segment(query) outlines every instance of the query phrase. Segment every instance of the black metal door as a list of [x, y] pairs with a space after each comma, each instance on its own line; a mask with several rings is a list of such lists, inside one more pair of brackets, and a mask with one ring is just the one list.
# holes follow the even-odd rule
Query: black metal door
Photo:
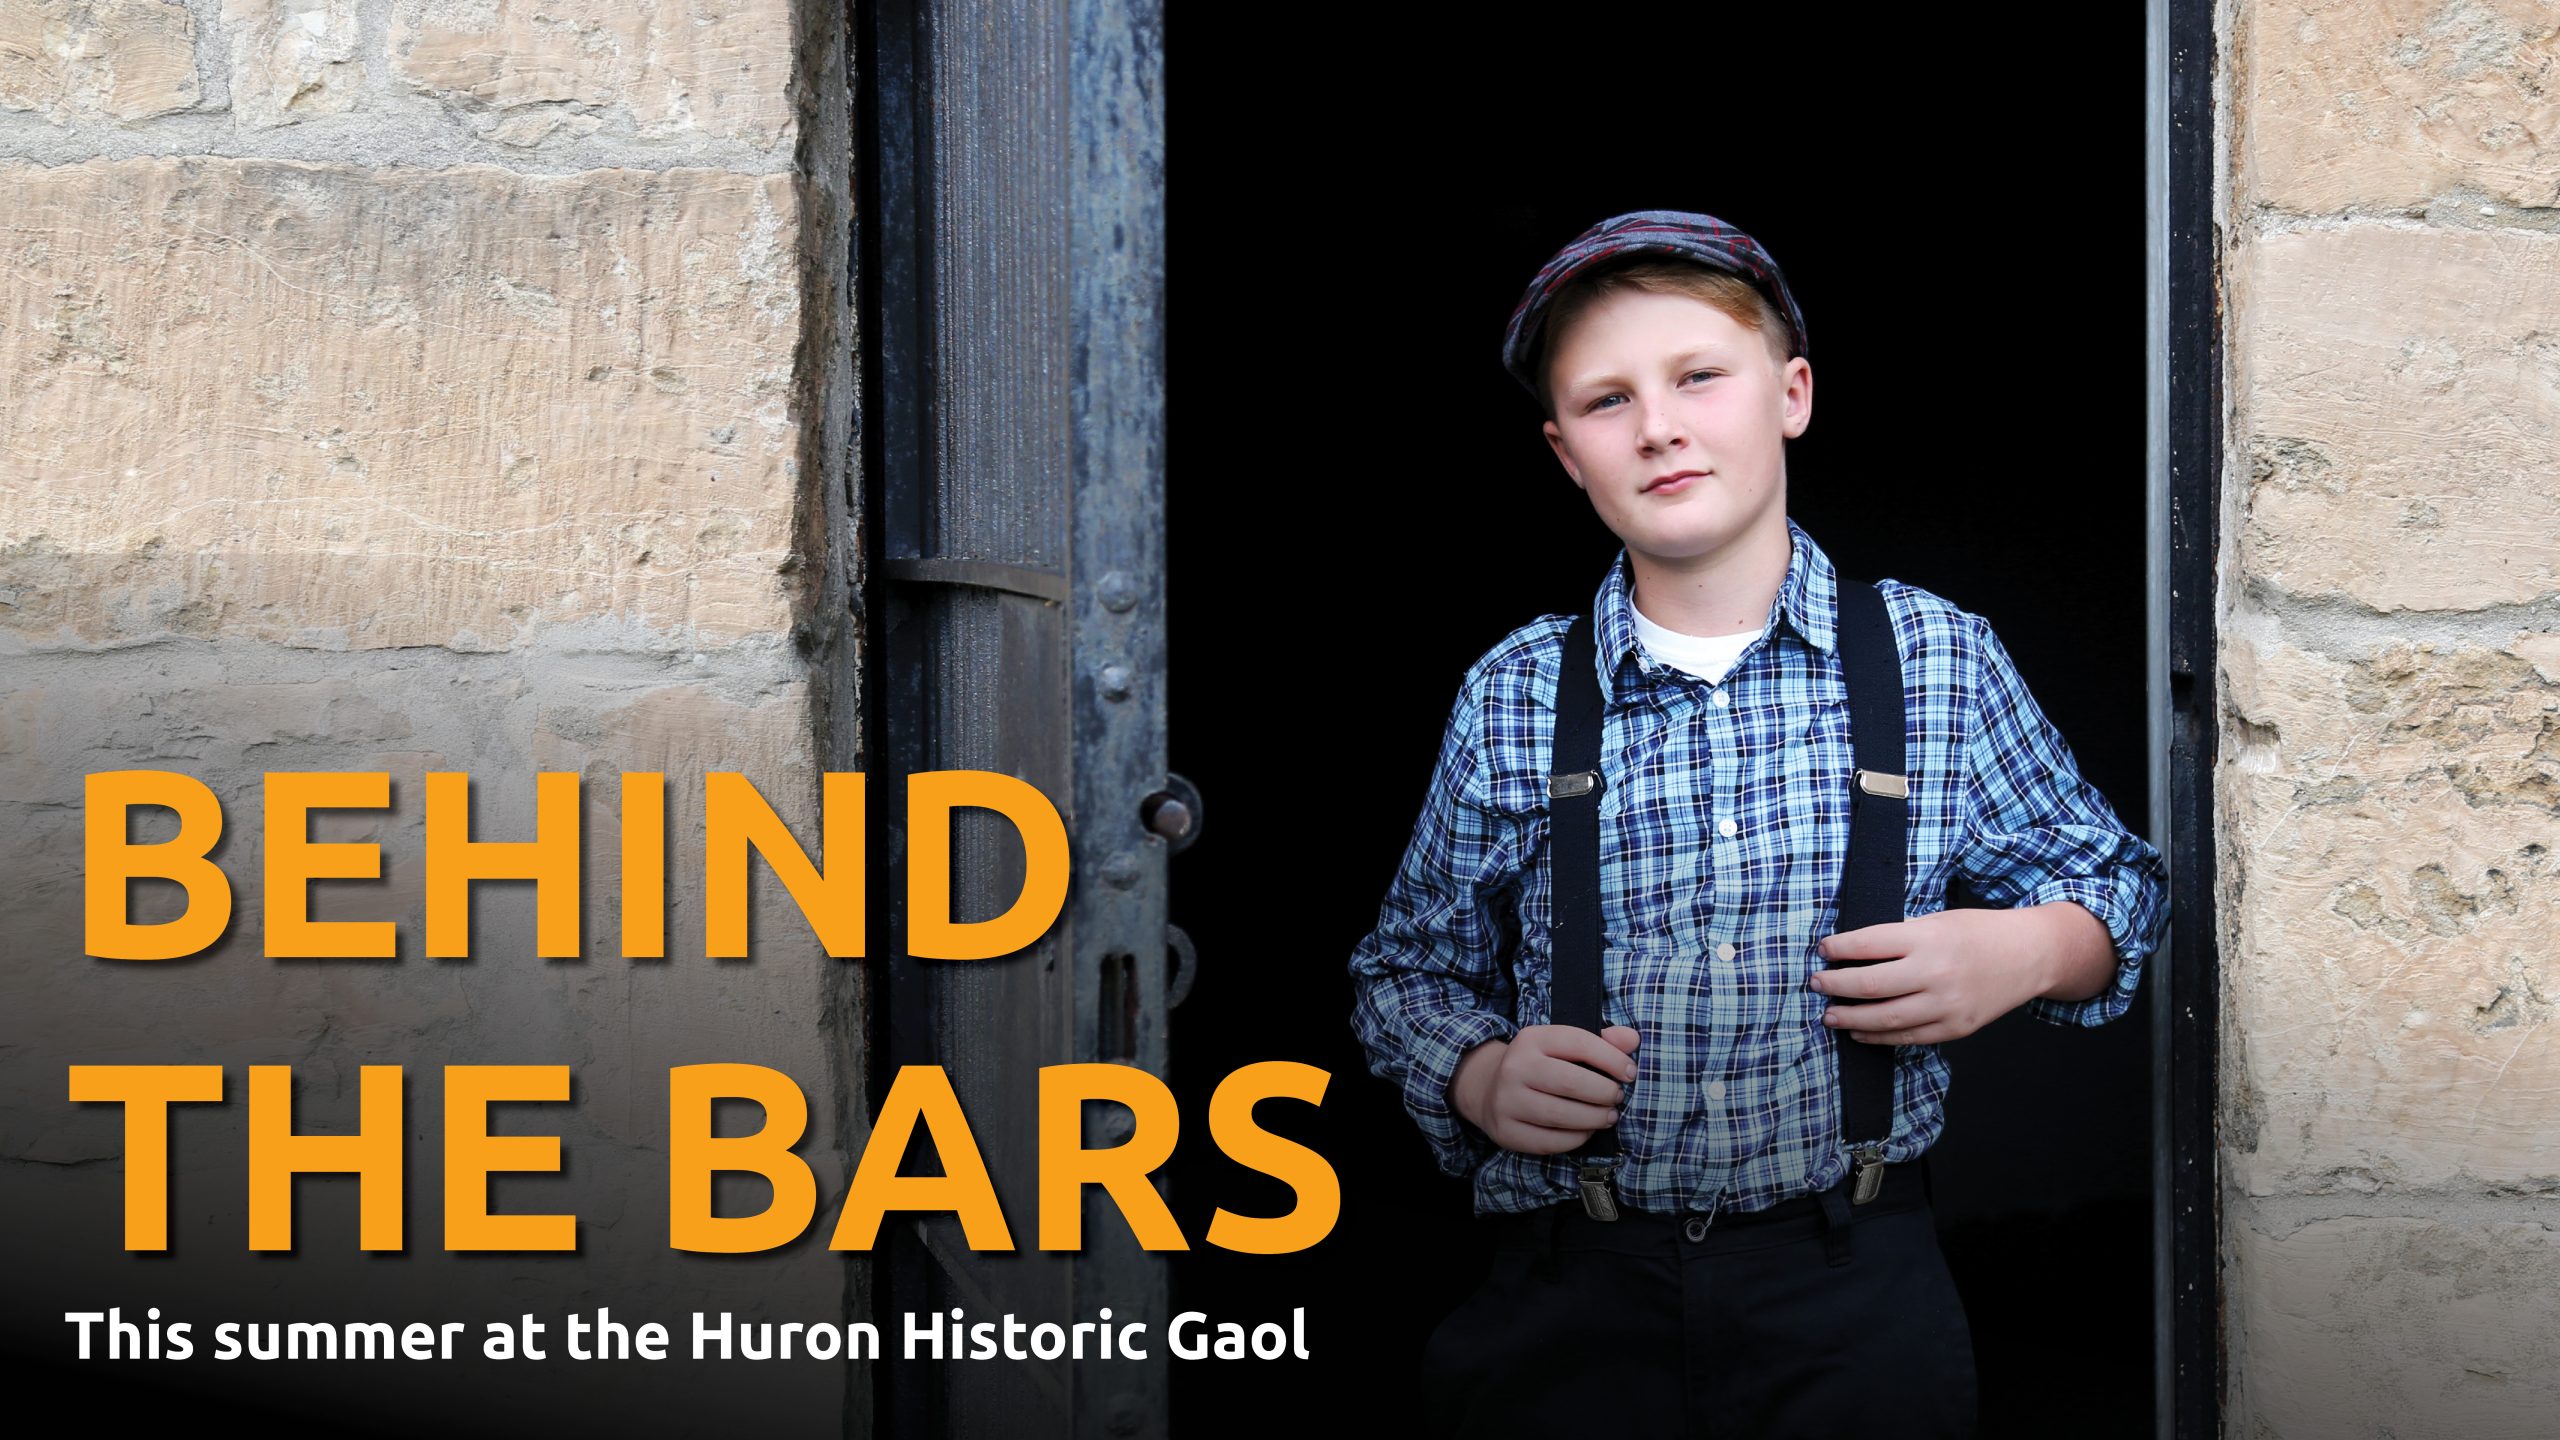
[[[902, 776], [922, 770], [981, 769], [1025, 778], [1055, 801], [1067, 823], [1074, 865], [1065, 916], [1030, 950], [985, 962], [907, 959], [901, 924], [884, 925], [872, 1024], [874, 1105], [899, 1065], [940, 1065], [949, 1073], [1004, 1208], [1014, 1251], [971, 1252], [953, 1216], [893, 1216], [875, 1250], [879, 1432], [893, 1435], [1126, 1437], [1164, 1433], [1166, 1274], [1098, 1187], [1088, 1187], [1081, 1249], [1038, 1251], [1036, 1101], [1042, 1066], [1108, 1060], [1166, 1073], [1166, 842], [1148, 824], [1178, 831], [1183, 810], [1164, 807], [1162, 569], [1162, 166], [1160, 12], [1149, 0], [892, 0], [857, 18], [858, 323], [865, 335], [860, 433], [869, 516], [865, 680], [877, 871], [903, 879]], [[968, 1320], [1089, 1321], [1108, 1306], [1115, 1324], [1145, 1321], [1155, 1362], [899, 1362], [900, 1314], [962, 1309]], [[963, 810], [953, 824], [955, 918], [984, 919], [1008, 908], [1022, 885], [1022, 848], [999, 816]], [[1125, 1109], [1089, 1106], [1085, 1142], [1098, 1149], [1127, 1138]]]

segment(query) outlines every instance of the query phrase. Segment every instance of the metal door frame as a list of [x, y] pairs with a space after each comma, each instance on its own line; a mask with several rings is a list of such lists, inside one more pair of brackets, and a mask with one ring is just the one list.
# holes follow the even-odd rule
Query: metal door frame
[[[870, 852], [886, 893], [902, 893], [904, 775], [938, 765], [934, 739], [966, 721], [935, 688], [926, 624], [901, 622], [959, 591], [997, 597], [1065, 634], [1061, 693], [1008, 696], [1007, 706], [1057, 703], [1069, 728], [1069, 788], [1049, 794], [1068, 823], [1074, 870], [1053, 956], [1071, 963], [1060, 1052], [1041, 1062], [1120, 1062], [1165, 1075], [1167, 990], [1166, 843], [1143, 819], [1166, 786], [1163, 589], [1163, 145], [1161, 0], [873, 0], [847, 16], [854, 68], [855, 293], [862, 362], [854, 429], [861, 459], [863, 724]], [[1065, 387], [1060, 453], [1040, 456], [1062, 476], [1066, 552], [1054, 564], [949, 553], [934, 496], [948, 492], [942, 407], [989, 403], [984, 388], [963, 395], [935, 359], [963, 353], [982, 383], [995, 365], [1017, 365], [1022, 386]], [[949, 1019], [932, 965], [905, 955], [902, 906], [885, 905], [875, 938], [867, 1055], [875, 1104], [903, 1064], [936, 1064]], [[1159, 1336], [1169, 1315], [1169, 1270], [1141, 1248], [1113, 1202], [1097, 1189], [1085, 1195], [1083, 1245], [1071, 1255], [1074, 1317], [1142, 1321]], [[957, 15], [948, 43], [982, 48], [1060, 104], [1064, 134], [1003, 135], [933, 88], [936, 15]], [[1038, 347], [968, 330], [973, 316], [938, 313], [941, 266], [1062, 266], [1059, 304], [1027, 321], [1057, 326]], [[1160, 1344], [1151, 1363], [1116, 1361], [1054, 1397], [1076, 1436], [1163, 1436], [1169, 1381]], [[944, 1387], [967, 1368], [936, 1375], [885, 1354], [873, 1367], [872, 1432], [886, 1436], [945, 1435]], [[966, 237], [975, 254], [935, 253], [937, 163], [994, 184], [1027, 207], [1002, 214], [996, 232]], [[875, 1302], [892, 1314], [954, 1283], [965, 1257], [932, 1254], [885, 1228], [873, 1258]], [[1086, 1143], [1100, 1148], [1127, 1138], [1122, 1111], [1086, 1115]], [[1008, 1214], [1017, 1252], [1037, 1247], [1035, 1215]], [[1029, 361], [1063, 354], [1064, 375]], [[966, 351], [936, 349], [957, 332]]]
[[2216, 937], [2213, 781], [2217, 743], [2216, 559], [2220, 536], [2222, 365], [2215, 94], [2220, 68], [2212, 0], [2147, 0], [2146, 190], [2148, 610], [2152, 840], [2169, 862], [2172, 914], [2165, 969], [2155, 977], [2153, 1004], [2155, 1410], [2157, 1434], [2177, 1440], [2210, 1440], [2220, 1432], [2224, 1369], [2218, 1202], [2217, 1104], [2219, 971]]

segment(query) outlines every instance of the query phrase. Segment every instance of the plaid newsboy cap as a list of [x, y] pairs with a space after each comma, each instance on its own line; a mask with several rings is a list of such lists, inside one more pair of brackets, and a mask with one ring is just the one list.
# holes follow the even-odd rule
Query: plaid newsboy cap
[[1534, 397], [1541, 391], [1533, 366], [1539, 332], [1552, 300], [1574, 276], [1603, 259], [1635, 252], [1654, 252], [1692, 260], [1751, 280], [1772, 299], [1791, 325], [1798, 353], [1804, 353], [1807, 343], [1804, 319], [1775, 262], [1753, 237], [1712, 216], [1680, 211], [1642, 211], [1615, 216], [1590, 227], [1547, 261], [1530, 283], [1510, 318], [1502, 349], [1503, 364]]

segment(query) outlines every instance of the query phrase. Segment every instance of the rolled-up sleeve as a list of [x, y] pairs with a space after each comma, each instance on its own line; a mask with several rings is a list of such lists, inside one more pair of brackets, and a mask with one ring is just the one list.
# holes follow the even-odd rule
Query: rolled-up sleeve
[[1988, 902], [2013, 909], [2066, 900], [2081, 904], [2105, 926], [2117, 958], [2110, 985], [2095, 996], [2075, 1001], [2034, 998], [2027, 1008], [2038, 1018], [2054, 1023], [2092, 1026], [2116, 1019], [2130, 1007], [2144, 962], [2159, 946], [2167, 924], [2165, 864], [2154, 846], [2126, 830], [2104, 796], [2084, 779], [2065, 740], [2046, 718], [1988, 623], [1972, 618], [1981, 660], [1974, 725], [1965, 749], [1964, 834], [1954, 868]]
[[1356, 947], [1349, 966], [1356, 991], [1351, 1021], [1372, 1073], [1399, 1086], [1404, 1106], [1423, 1132], [1442, 1171], [1456, 1176], [1471, 1174], [1497, 1147], [1450, 1106], [1447, 1089], [1462, 1056], [1476, 1044], [1513, 1035], [1510, 980], [1504, 967], [1509, 935], [1510, 882], [1516, 870], [1515, 828], [1487, 805], [1477, 675], [1471, 671], [1450, 716], [1427, 797], [1373, 929]]

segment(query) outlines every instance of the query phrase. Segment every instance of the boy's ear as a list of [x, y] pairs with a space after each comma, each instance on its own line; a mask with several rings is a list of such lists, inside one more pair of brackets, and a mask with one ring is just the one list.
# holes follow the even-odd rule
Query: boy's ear
[[1546, 421], [1542, 428], [1542, 432], [1562, 465], [1579, 490], [1587, 488], [1574, 463], [1562, 445], [1560, 429], [1554, 421]]
[[1788, 438], [1800, 437], [1809, 426], [1812, 403], [1812, 378], [1809, 363], [1803, 356], [1790, 358], [1782, 372], [1782, 434]]

